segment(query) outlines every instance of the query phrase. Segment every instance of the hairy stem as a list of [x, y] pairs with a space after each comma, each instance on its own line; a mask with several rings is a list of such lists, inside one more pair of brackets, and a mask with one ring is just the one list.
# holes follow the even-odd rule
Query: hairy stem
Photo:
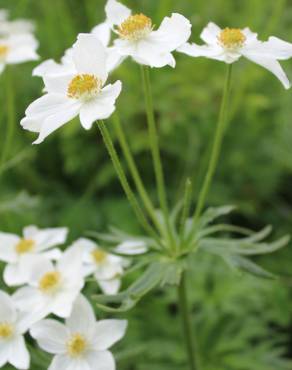
[[183, 331], [184, 338], [186, 346], [187, 354], [188, 354], [189, 370], [200, 370], [198, 359], [197, 348], [195, 344], [195, 337], [193, 332], [193, 328], [191, 316], [188, 299], [187, 292], [186, 279], [186, 275], [185, 271], [182, 275], [179, 287], [178, 288], [178, 296], [181, 314]]

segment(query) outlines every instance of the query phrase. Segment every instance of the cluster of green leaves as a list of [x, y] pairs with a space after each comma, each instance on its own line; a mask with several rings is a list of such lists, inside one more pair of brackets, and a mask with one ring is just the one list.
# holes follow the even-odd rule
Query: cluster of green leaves
[[[17, 127], [10, 153], [10, 159], [1, 178], [0, 230], [19, 232], [23, 226], [32, 223], [42, 226], [69, 226], [71, 230], [70, 238], [74, 239], [89, 230], [103, 230], [106, 225], [112, 224], [131, 233], [140, 233], [138, 225], [124, 197], [97, 130], [83, 132], [77, 120], [53, 135], [39, 147], [30, 147], [33, 136]], [[245, 228], [260, 229], [267, 224], [274, 224], [278, 236], [291, 232], [292, 216], [291, 202], [292, 154], [291, 92], [284, 92], [277, 80], [267, 71], [241, 60], [236, 64], [229, 126], [218, 173], [210, 195], [209, 204], [215, 206], [231, 203], [238, 206], [238, 211], [229, 217], [228, 223]], [[200, 347], [201, 360], [205, 370], [285, 370], [292, 367], [286, 360], [291, 354], [291, 333], [291, 318], [288, 313], [291, 306], [291, 248], [285, 248], [274, 255], [252, 258], [253, 262], [283, 278], [276, 281], [264, 281], [236, 273], [215, 257], [202, 252], [203, 246], [193, 257], [190, 272], [192, 279], [189, 290], [194, 306], [194, 315]], [[192, 175], [196, 194], [206, 167], [209, 145], [217, 117], [222, 87], [224, 66], [217, 62], [191, 59], [178, 54], [176, 71], [169, 68], [152, 71], [154, 100], [170, 202], [174, 205], [180, 197], [187, 176]], [[172, 288], [162, 291], [158, 289], [142, 300], [128, 316], [131, 323], [128, 336], [117, 352], [120, 370], [168, 369], [185, 370], [183, 345], [178, 339], [179, 326], [175, 295]], [[288, 0], [255, 0], [251, 1], [217, 0], [207, 1], [171, 0], [123, 0], [125, 4], [152, 17], [157, 25], [162, 17], [173, 11], [181, 12], [190, 18], [194, 26], [193, 40], [198, 41], [199, 32], [208, 21], [212, 20], [223, 26], [250, 27], [263, 39], [272, 34], [291, 41], [292, 6]], [[36, 20], [41, 58], [59, 58], [65, 49], [73, 43], [78, 32], [87, 31], [104, 19], [103, 0], [17, 0], [1, 0], [0, 6], [10, 9], [13, 17], [24, 17]], [[120, 78], [124, 84], [124, 90], [117, 106], [126, 135], [131, 139], [131, 144], [148, 189], [155, 197], [146, 130], [146, 120], [138, 66], [127, 60], [115, 74], [112, 79]], [[30, 77], [33, 63], [12, 67], [16, 106], [16, 126], [28, 104], [39, 96], [42, 86], [40, 80]], [[1, 144], [6, 130], [5, 89], [0, 89], [1, 110], [0, 114]], [[33, 370], [44, 368], [49, 361], [33, 351]], [[125, 287], [130, 286], [139, 274], [134, 272], [126, 278]], [[284, 66], [291, 79], [292, 73], [291, 62], [286, 62]], [[204, 245], [211, 253], [213, 248], [207, 240]], [[228, 240], [228, 247], [233, 251], [234, 245]], [[256, 241], [261, 249], [267, 247]], [[249, 248], [244, 240], [244, 248]]]

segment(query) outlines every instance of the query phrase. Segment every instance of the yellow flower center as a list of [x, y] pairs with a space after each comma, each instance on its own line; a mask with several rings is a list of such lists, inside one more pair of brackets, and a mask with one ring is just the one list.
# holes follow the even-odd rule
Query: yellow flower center
[[0, 44], [0, 59], [4, 59], [6, 56], [9, 50], [9, 47], [8, 46], [4, 44]]
[[240, 29], [230, 28], [224, 28], [226, 29], [222, 30], [218, 38], [219, 41], [222, 46], [228, 49], [235, 49], [241, 47], [242, 47], [246, 40], [246, 38], [242, 31]]
[[52, 271], [54, 272], [49, 272], [43, 275], [41, 279], [39, 281], [39, 288], [42, 292], [46, 293], [50, 293], [55, 291], [58, 287], [60, 283], [61, 277], [60, 273], [56, 271]]
[[13, 326], [11, 324], [4, 322], [2, 323], [0, 323], [0, 338], [5, 339], [6, 339], [12, 336], [13, 332]]
[[106, 257], [107, 257], [107, 253], [99, 249], [94, 249], [96, 250], [92, 251], [92, 256], [94, 260], [94, 262], [98, 265], [105, 261]]
[[33, 251], [33, 250], [35, 247], [35, 241], [31, 239], [23, 239], [19, 241], [15, 248], [17, 254], [24, 254]]
[[143, 14], [135, 14], [137, 15], [132, 15], [125, 20], [118, 28], [117, 31], [120, 37], [123, 39], [131, 41], [136, 41], [146, 36], [151, 32], [153, 28], [151, 19]]
[[67, 351], [69, 355], [73, 357], [77, 357], [81, 355], [86, 351], [87, 347], [88, 347], [87, 342], [84, 336], [78, 333], [77, 333], [73, 335], [67, 343]]
[[82, 98], [85, 99], [89, 99], [95, 96], [101, 91], [102, 87], [102, 80], [92, 74], [78, 74], [73, 78], [69, 84], [67, 91], [67, 95], [69, 98], [78, 99]]

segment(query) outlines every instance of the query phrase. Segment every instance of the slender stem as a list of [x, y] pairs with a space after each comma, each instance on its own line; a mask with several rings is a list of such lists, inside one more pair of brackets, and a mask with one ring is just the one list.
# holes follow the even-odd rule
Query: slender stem
[[182, 275], [179, 287], [178, 288], [178, 296], [181, 314], [183, 328], [183, 332], [187, 351], [188, 355], [189, 369], [192, 370], [198, 370], [200, 369], [198, 361], [198, 357], [196, 353], [197, 348], [195, 345], [195, 341], [192, 322], [191, 315], [189, 307], [187, 292], [186, 279], [185, 271]]
[[4, 169], [5, 163], [9, 156], [13, 138], [15, 126], [15, 108], [14, 93], [12, 77], [12, 73], [11, 73], [9, 66], [5, 72], [5, 77], [6, 87], [5, 91], [6, 95], [7, 121], [6, 119], [7, 125], [7, 130], [1, 158], [0, 175], [1, 175]]
[[157, 228], [160, 232], [161, 227], [156, 216], [154, 207], [145, 187], [142, 180], [134, 159], [125, 136], [120, 120], [117, 114], [113, 114], [113, 121], [117, 136], [124, 154], [137, 189], [143, 202], [146, 209], [153, 222]]
[[221, 105], [219, 118], [217, 126], [214, 140], [208, 167], [202, 187], [200, 191], [199, 197], [197, 205], [194, 216], [193, 223], [195, 225], [200, 217], [201, 213], [205, 206], [206, 200], [213, 178], [218, 162], [221, 150], [225, 129], [227, 118], [227, 111], [230, 95], [231, 80], [232, 70], [232, 64], [228, 64], [227, 69], [226, 78], [224, 88], [222, 101]]
[[156, 180], [160, 205], [163, 213], [164, 219], [166, 226], [171, 248], [173, 248], [175, 244], [170, 224], [169, 217], [169, 213], [166, 194], [164, 178], [161, 160], [159, 146], [158, 134], [157, 131], [154, 113], [150, 79], [148, 67], [144, 66], [142, 69], [142, 76], [144, 88], [145, 99], [147, 115], [148, 128], [150, 140], [151, 149]]
[[121, 164], [117, 153], [115, 149], [109, 132], [106, 126], [103, 121], [99, 121], [98, 126], [111, 159], [119, 179], [124, 191], [125, 192], [129, 202], [133, 209], [138, 219], [141, 224], [149, 234], [155, 238], [155, 240], [159, 242], [159, 240], [154, 230], [145, 217], [135, 196], [129, 184], [124, 171]]
[[183, 240], [184, 238], [185, 226], [187, 219], [189, 215], [191, 202], [192, 190], [192, 183], [190, 179], [189, 178], [186, 180], [185, 187], [184, 198], [183, 203], [183, 207], [181, 219], [180, 224], [180, 231], [181, 239]]

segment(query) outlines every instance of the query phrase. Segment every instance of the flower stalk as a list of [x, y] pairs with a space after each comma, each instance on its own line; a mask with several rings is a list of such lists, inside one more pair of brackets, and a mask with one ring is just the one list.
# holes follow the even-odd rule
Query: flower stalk
[[222, 146], [227, 119], [227, 115], [230, 95], [231, 87], [232, 64], [228, 64], [227, 67], [226, 77], [224, 86], [223, 95], [220, 111], [219, 118], [216, 130], [210, 158], [207, 171], [204, 180], [202, 187], [200, 191], [197, 205], [193, 219], [193, 227], [195, 226], [199, 219], [204, 208], [206, 203], [206, 199], [209, 192], [212, 181], [215, 173], [219, 158]]
[[169, 210], [168, 208], [164, 177], [159, 148], [159, 142], [157, 130], [154, 113], [153, 102], [149, 72], [148, 67], [141, 67], [145, 98], [147, 117], [148, 128], [153, 162], [154, 170], [156, 178], [157, 187], [159, 200], [161, 209], [163, 213], [165, 223], [171, 249], [175, 248], [175, 243], [169, 220]]
[[187, 293], [186, 277], [186, 273], [184, 272], [181, 277], [180, 283], [178, 287], [178, 297], [181, 314], [183, 330], [184, 338], [186, 344], [188, 356], [189, 368], [191, 370], [200, 370], [198, 358], [197, 348], [194, 335], [193, 327], [189, 305]]

